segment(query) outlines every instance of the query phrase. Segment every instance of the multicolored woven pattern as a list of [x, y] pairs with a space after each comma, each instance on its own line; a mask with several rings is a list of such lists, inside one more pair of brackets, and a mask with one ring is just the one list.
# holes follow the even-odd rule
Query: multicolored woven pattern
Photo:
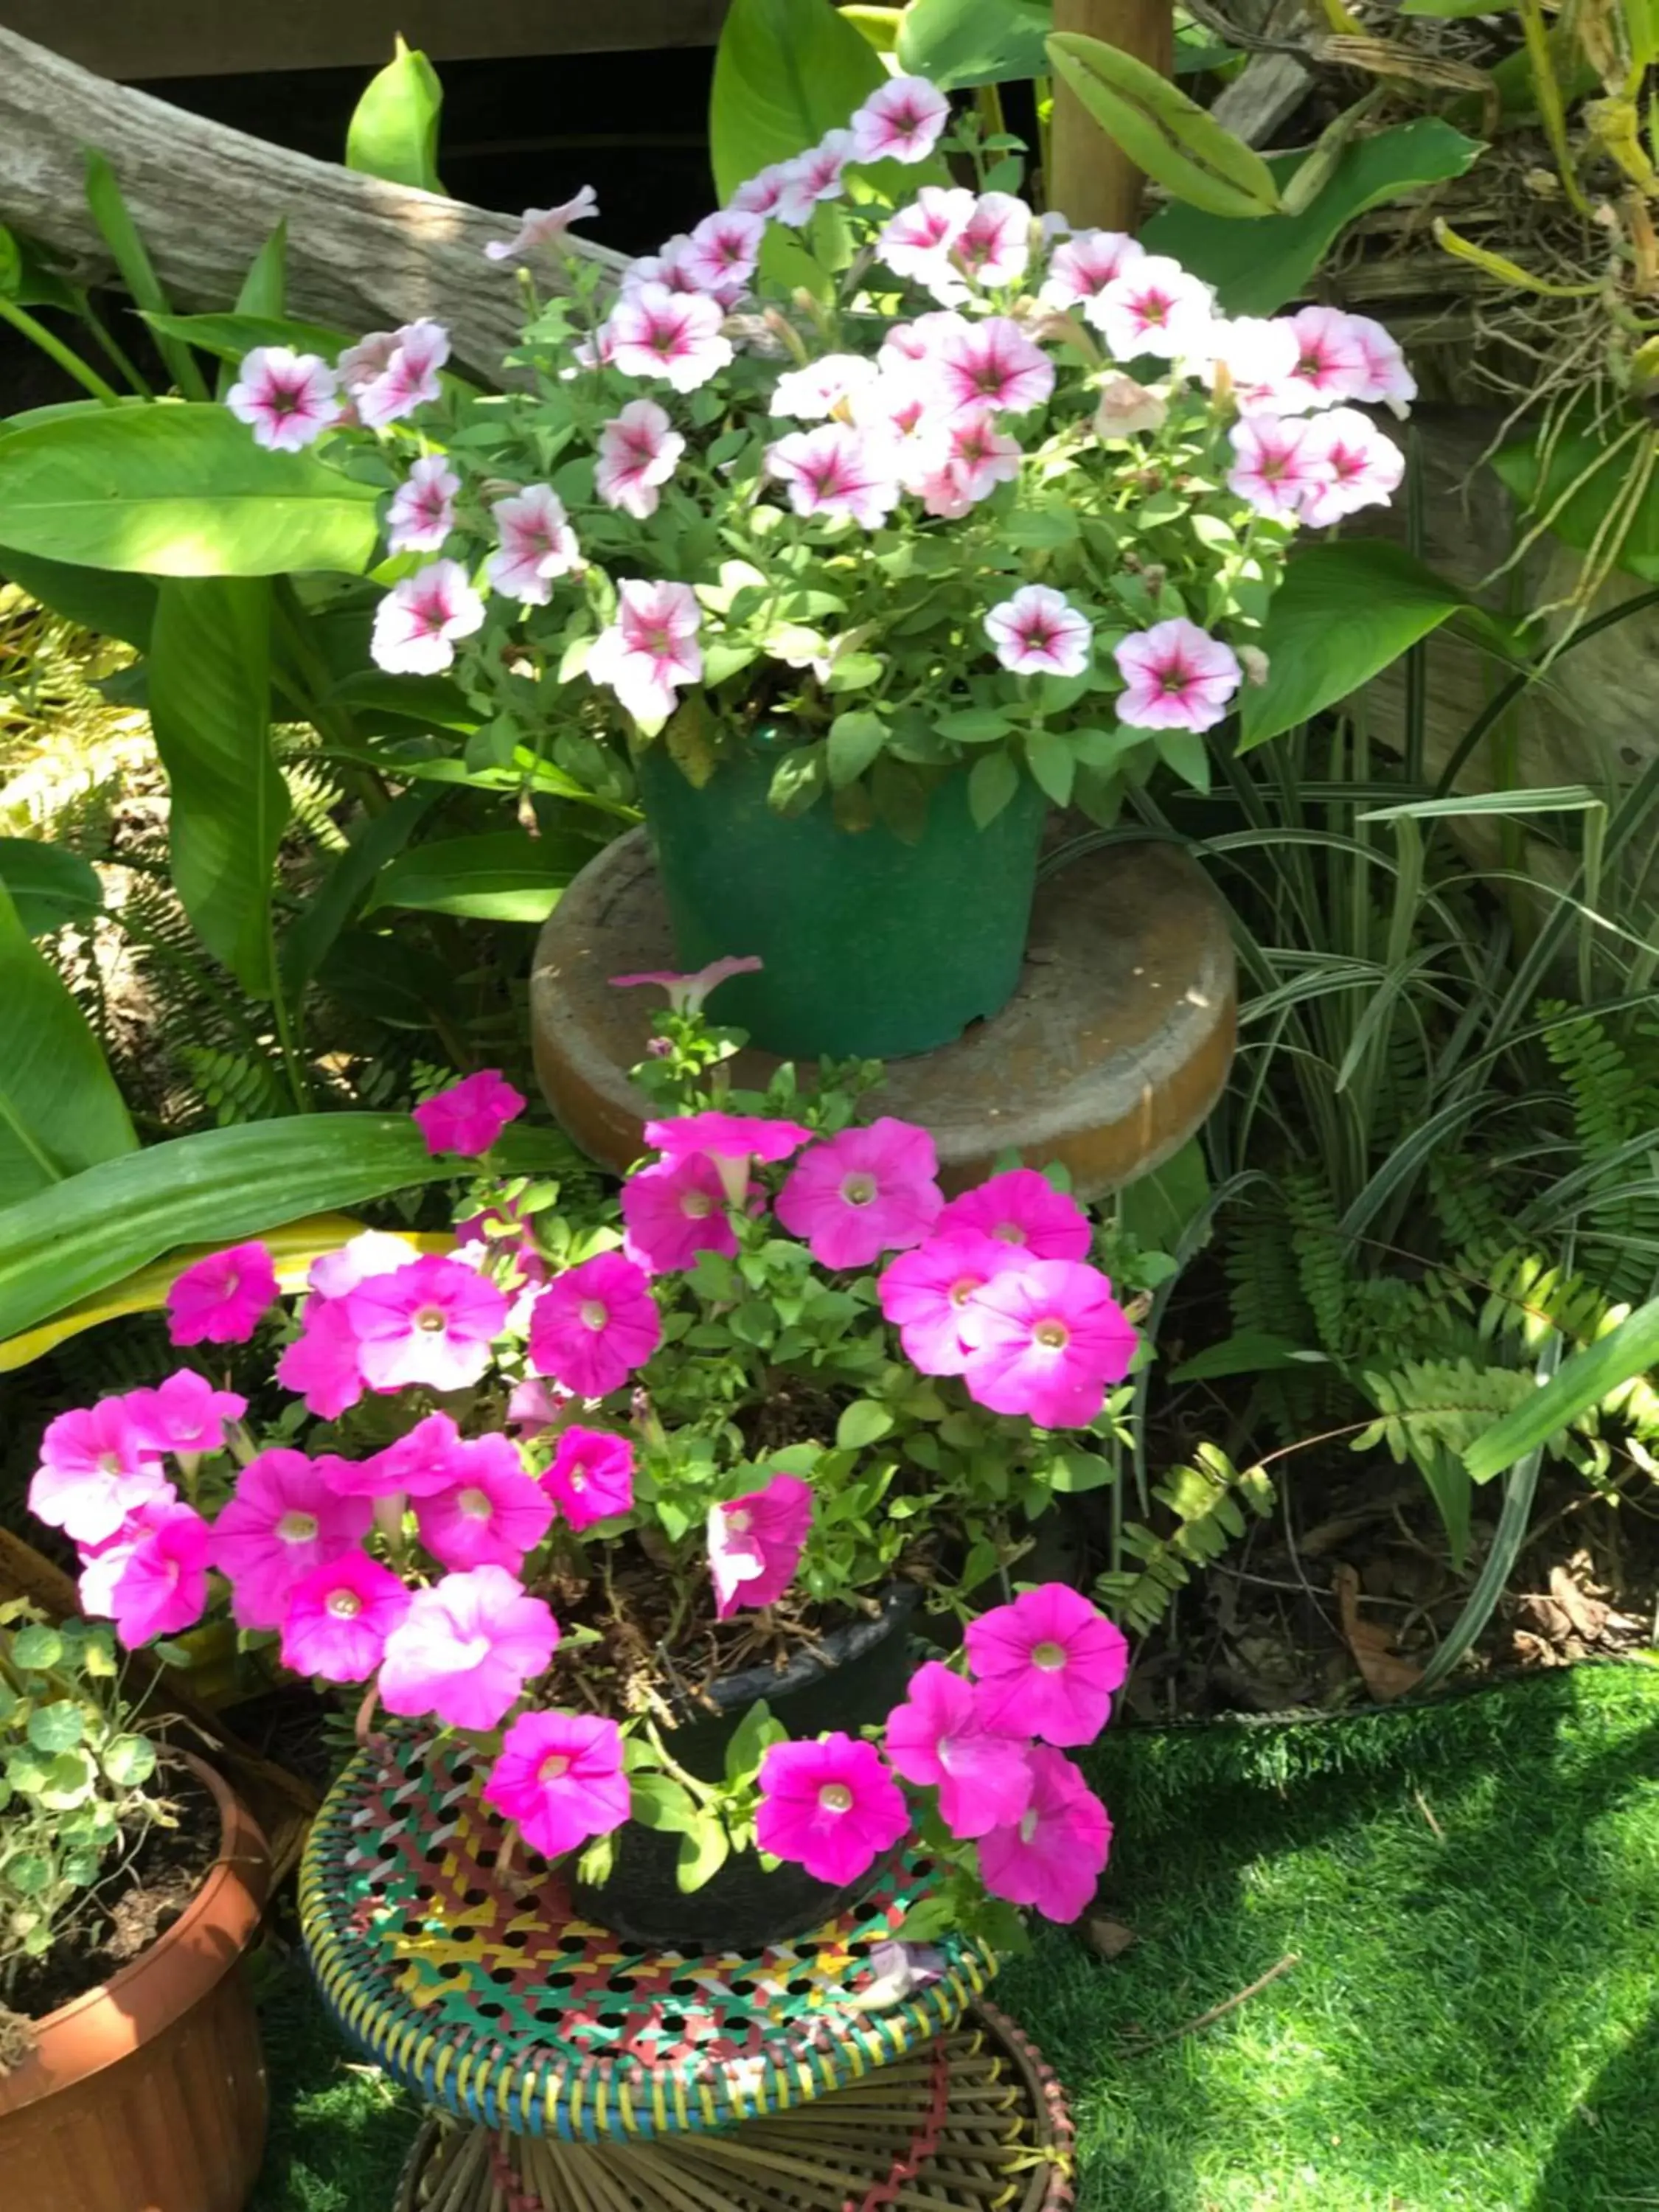
[[859, 1907], [802, 1939], [758, 1954], [698, 1959], [625, 1950], [607, 1930], [575, 1917], [563, 1885], [536, 1860], [500, 1875], [502, 1826], [478, 1798], [479, 1778], [459, 1746], [434, 1747], [410, 1731], [357, 1754], [335, 1786], [313, 1829], [301, 1875], [304, 1940], [325, 1999], [347, 2033], [396, 2078], [459, 2117], [520, 2132], [590, 2142], [712, 2130], [790, 2108], [864, 2075], [950, 2028], [994, 1972], [994, 1956], [979, 1942], [946, 1942], [942, 1977], [890, 2010], [862, 2011], [857, 1999], [874, 1982], [868, 1954], [893, 1934], [927, 1885], [927, 1863], [912, 1856]]

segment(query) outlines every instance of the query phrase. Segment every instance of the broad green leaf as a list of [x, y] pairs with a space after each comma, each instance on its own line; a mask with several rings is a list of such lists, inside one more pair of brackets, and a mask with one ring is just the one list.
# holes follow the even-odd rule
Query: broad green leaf
[[1659, 1366], [1659, 1299], [1638, 1309], [1602, 1338], [1565, 1360], [1551, 1380], [1472, 1443], [1464, 1453], [1464, 1464], [1472, 1480], [1481, 1482], [1498, 1474], [1547, 1443], [1551, 1437], [1634, 1380]]
[[70, 1698], [60, 1698], [35, 1707], [30, 1713], [27, 1726], [28, 1741], [35, 1749], [53, 1755], [77, 1749], [82, 1741], [83, 1720], [80, 1707]]
[[1073, 1495], [1085, 1493], [1110, 1484], [1115, 1479], [1112, 1465], [1102, 1455], [1079, 1450], [1070, 1450], [1060, 1453], [1041, 1470], [1052, 1490], [1060, 1494]]
[[724, 1766], [726, 1783], [734, 1789], [751, 1779], [766, 1749], [773, 1743], [787, 1739], [787, 1729], [775, 1719], [765, 1700], [758, 1699], [749, 1708], [726, 1746]]
[[276, 988], [271, 930], [271, 899], [276, 855], [291, 811], [289, 792], [270, 750], [270, 643], [271, 586], [263, 578], [170, 578], [161, 585], [149, 663], [149, 701], [155, 743], [170, 785], [169, 846], [174, 888], [198, 935], [253, 998], [270, 998]]
[[843, 5], [840, 11], [845, 19], [853, 23], [877, 53], [885, 54], [895, 52], [905, 10], [902, 1], [898, 6], [858, 4]]
[[704, 1887], [724, 1865], [730, 1853], [730, 1841], [724, 1823], [714, 1813], [704, 1814], [691, 1830], [683, 1836], [677, 1857], [677, 1886], [681, 1893], [692, 1893]]
[[[1229, 314], [1267, 316], [1303, 295], [1337, 237], [1358, 215], [1418, 188], [1461, 176], [1477, 161], [1486, 148], [1437, 118], [1425, 117], [1350, 142], [1310, 205], [1298, 214], [1265, 215], [1243, 221], [1182, 205], [1169, 205], [1152, 218], [1140, 234], [1148, 252], [1170, 256], [1218, 288], [1220, 305]], [[1308, 156], [1299, 153], [1267, 159], [1278, 188], [1287, 188]]]
[[87, 567], [178, 576], [254, 576], [316, 570], [362, 573], [377, 555], [376, 489], [345, 477], [310, 453], [274, 453], [256, 446], [248, 429], [216, 404], [157, 404], [84, 411], [76, 408], [0, 437], [0, 549]]
[[64, 1638], [57, 1629], [44, 1624], [32, 1624], [15, 1632], [12, 1640], [11, 1656], [18, 1666], [27, 1671], [44, 1671], [56, 1667], [63, 1656]]
[[1045, 728], [1032, 729], [1026, 736], [1024, 747], [1027, 763], [1034, 780], [1054, 805], [1064, 807], [1070, 804], [1076, 766], [1076, 757], [1064, 736]]
[[392, 907], [497, 921], [537, 923], [545, 921], [570, 881], [596, 849], [590, 842], [566, 835], [532, 838], [521, 831], [510, 830], [432, 842], [402, 852], [379, 872], [368, 904], [369, 910]]
[[697, 1803], [684, 1786], [664, 1774], [653, 1772], [635, 1772], [630, 1778], [631, 1813], [635, 1820], [649, 1828], [690, 1835], [694, 1832], [702, 1816]]
[[1103, 40], [1074, 33], [1059, 33], [1047, 40], [1046, 49], [1054, 69], [1097, 123], [1142, 171], [1179, 199], [1221, 216], [1244, 217], [1275, 213], [1279, 206], [1278, 186], [1265, 161], [1156, 70]]
[[81, 1170], [132, 1150], [137, 1142], [125, 1103], [83, 1014], [58, 975], [33, 943], [10, 896], [0, 887], [0, 1207], [58, 1187]]
[[840, 789], [854, 782], [882, 751], [888, 736], [888, 725], [880, 715], [868, 710], [855, 710], [840, 714], [830, 726], [827, 746], [828, 775], [832, 787]]
[[[1539, 440], [1534, 437], [1506, 446], [1494, 456], [1492, 465], [1503, 483], [1529, 516], [1551, 515], [1551, 532], [1574, 550], [1587, 550], [1597, 541], [1615, 501], [1626, 499], [1634, 452], [1633, 441], [1616, 449], [1616, 440], [1630, 425], [1620, 418], [1608, 433], [1585, 427], [1571, 428], [1551, 440], [1547, 472], [1541, 471]], [[1659, 470], [1655, 471], [1619, 538], [1617, 565], [1650, 582], [1659, 581]]]
[[239, 310], [234, 312], [146, 315], [144, 319], [154, 331], [183, 339], [227, 362], [238, 362], [249, 352], [260, 346], [285, 346], [300, 352], [317, 353], [331, 361], [351, 340], [331, 326], [285, 317], [274, 311]]
[[927, 77], [945, 90], [1031, 78], [1048, 73], [1045, 40], [1053, 29], [1053, 0], [913, 0], [902, 16], [896, 49], [901, 70]]
[[[0, 1339], [10, 1338], [127, 1277], [147, 1263], [184, 1245], [235, 1243], [303, 1217], [362, 1203], [395, 1191], [453, 1179], [455, 1164], [434, 1159], [408, 1115], [352, 1114], [311, 1115], [201, 1132], [106, 1162], [0, 1211]], [[574, 1158], [568, 1140], [550, 1127], [516, 1127], [507, 1130], [489, 1158], [502, 1174], [558, 1172]], [[9, 1065], [0, 1052], [0, 1087]]]
[[1142, 1246], [1170, 1254], [1177, 1253], [1191, 1224], [1196, 1221], [1210, 1201], [1212, 1188], [1202, 1145], [1194, 1137], [1155, 1170], [1138, 1178], [1121, 1191], [1117, 1201], [1120, 1220]]
[[234, 307], [238, 314], [257, 317], [282, 317], [285, 302], [287, 277], [287, 220], [280, 218], [251, 262], [238, 292]]
[[89, 1753], [81, 1747], [58, 1754], [52, 1759], [44, 1779], [35, 1794], [43, 1808], [54, 1811], [71, 1811], [86, 1802], [96, 1785], [97, 1770]]
[[[88, 208], [112, 253], [125, 285], [137, 308], [144, 313], [167, 314], [172, 306], [160, 283], [147, 249], [127, 207], [113, 169], [102, 152], [90, 148], [85, 153], [85, 191]], [[169, 374], [187, 400], [206, 401], [210, 396], [205, 380], [188, 347], [163, 336], [156, 341]]]
[[437, 173], [437, 147], [443, 92], [437, 73], [424, 52], [409, 47], [399, 34], [393, 60], [375, 76], [358, 101], [348, 127], [345, 167], [397, 184], [434, 193], [444, 191]]
[[970, 770], [967, 789], [970, 814], [977, 827], [983, 829], [1002, 811], [1017, 793], [1020, 774], [1006, 750], [999, 750], [979, 758]]
[[64, 563], [0, 548], [0, 573], [46, 607], [81, 627], [132, 645], [141, 653], [148, 652], [155, 615], [158, 586], [149, 577]]
[[855, 1400], [842, 1410], [836, 1424], [836, 1443], [838, 1449], [860, 1451], [890, 1434], [894, 1425], [893, 1415], [887, 1407], [871, 1399]]
[[377, 815], [363, 818], [350, 834], [350, 842], [309, 895], [283, 938], [278, 957], [282, 987], [291, 1000], [303, 991], [338, 938], [365, 902], [379, 877], [442, 795], [438, 787], [427, 786], [404, 792]]
[[156, 1761], [155, 1747], [149, 1739], [136, 1733], [114, 1736], [103, 1748], [100, 1763], [108, 1779], [120, 1788], [135, 1788], [143, 1784], [155, 1771]]
[[72, 314], [79, 313], [80, 301], [72, 287], [46, 258], [41, 249], [31, 240], [22, 238], [0, 226], [0, 294], [26, 308], [44, 305], [53, 307]]
[[21, 1896], [40, 1895], [52, 1887], [55, 1876], [51, 1859], [42, 1853], [19, 1852], [4, 1862], [3, 1883]]
[[715, 61], [709, 113], [710, 152], [718, 197], [726, 203], [739, 185], [767, 166], [793, 156], [817, 144], [830, 129], [844, 127], [851, 112], [887, 79], [881, 60], [855, 27], [844, 21], [830, 0], [733, 0], [722, 30]]
[[1301, 1363], [1304, 1350], [1295, 1340], [1265, 1330], [1253, 1329], [1238, 1332], [1187, 1358], [1170, 1372], [1168, 1379], [1172, 1385], [1194, 1381], [1238, 1375], [1255, 1375], [1279, 1370]]
[[50, 934], [68, 923], [87, 921], [103, 908], [103, 889], [95, 871], [86, 860], [62, 847], [33, 839], [0, 837], [0, 887], [10, 896], [21, 922], [30, 938]]

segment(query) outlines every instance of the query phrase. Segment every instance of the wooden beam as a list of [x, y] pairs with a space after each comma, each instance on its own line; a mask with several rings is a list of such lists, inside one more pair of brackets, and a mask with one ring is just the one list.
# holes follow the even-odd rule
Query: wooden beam
[[[1074, 225], [1133, 232], [1139, 222], [1144, 180], [1141, 173], [1066, 86], [1055, 79], [1048, 191], [1048, 208], [1063, 212]], [[1174, 0], [1054, 0], [1054, 30], [1085, 33], [1105, 40], [1168, 76], [1173, 71]]]

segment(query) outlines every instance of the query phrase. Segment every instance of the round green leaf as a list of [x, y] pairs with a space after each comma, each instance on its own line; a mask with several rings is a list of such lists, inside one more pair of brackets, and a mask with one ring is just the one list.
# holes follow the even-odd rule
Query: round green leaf
[[37, 1794], [41, 1806], [49, 1810], [69, 1811], [81, 1805], [96, 1787], [96, 1768], [90, 1754], [82, 1748], [60, 1754], [52, 1759], [43, 1784]]
[[40, 1853], [23, 1852], [5, 1862], [3, 1871], [5, 1883], [17, 1893], [27, 1896], [41, 1894], [49, 1887], [53, 1881], [53, 1868], [50, 1858]]
[[101, 1765], [108, 1779], [120, 1788], [137, 1787], [149, 1779], [156, 1766], [156, 1752], [150, 1740], [136, 1733], [114, 1737], [104, 1748]]
[[63, 1641], [57, 1631], [45, 1625], [31, 1625], [18, 1632], [13, 1639], [11, 1655], [16, 1665], [27, 1671], [41, 1671], [57, 1666], [63, 1655]]
[[839, 1449], [855, 1450], [863, 1449], [884, 1438], [893, 1428], [893, 1417], [886, 1407], [870, 1399], [855, 1401], [843, 1410], [837, 1423], [836, 1441]]
[[30, 1743], [36, 1748], [51, 1755], [75, 1751], [81, 1744], [83, 1730], [82, 1717], [79, 1706], [66, 1698], [36, 1707], [29, 1717], [27, 1730]]

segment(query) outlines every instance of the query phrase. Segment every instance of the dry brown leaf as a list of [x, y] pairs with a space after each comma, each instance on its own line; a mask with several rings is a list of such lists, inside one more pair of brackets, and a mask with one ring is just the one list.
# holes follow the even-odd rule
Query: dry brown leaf
[[1120, 1956], [1138, 1940], [1134, 1931], [1125, 1924], [1109, 1918], [1096, 1917], [1086, 1921], [1084, 1931], [1085, 1940], [1092, 1949], [1103, 1958], [1109, 1960]]
[[1558, 1565], [1551, 1569], [1549, 1583], [1551, 1598], [1567, 1617], [1576, 1632], [1588, 1642], [1598, 1641], [1607, 1624], [1609, 1608], [1606, 1604], [1586, 1595], [1565, 1565]]
[[1359, 1612], [1359, 1579], [1353, 1567], [1340, 1563], [1333, 1570], [1332, 1591], [1337, 1599], [1343, 1634], [1368, 1689], [1377, 1702], [1391, 1702], [1408, 1693], [1420, 1683], [1422, 1670], [1418, 1665], [1396, 1655], [1393, 1648], [1394, 1638], [1389, 1628], [1362, 1620]]

